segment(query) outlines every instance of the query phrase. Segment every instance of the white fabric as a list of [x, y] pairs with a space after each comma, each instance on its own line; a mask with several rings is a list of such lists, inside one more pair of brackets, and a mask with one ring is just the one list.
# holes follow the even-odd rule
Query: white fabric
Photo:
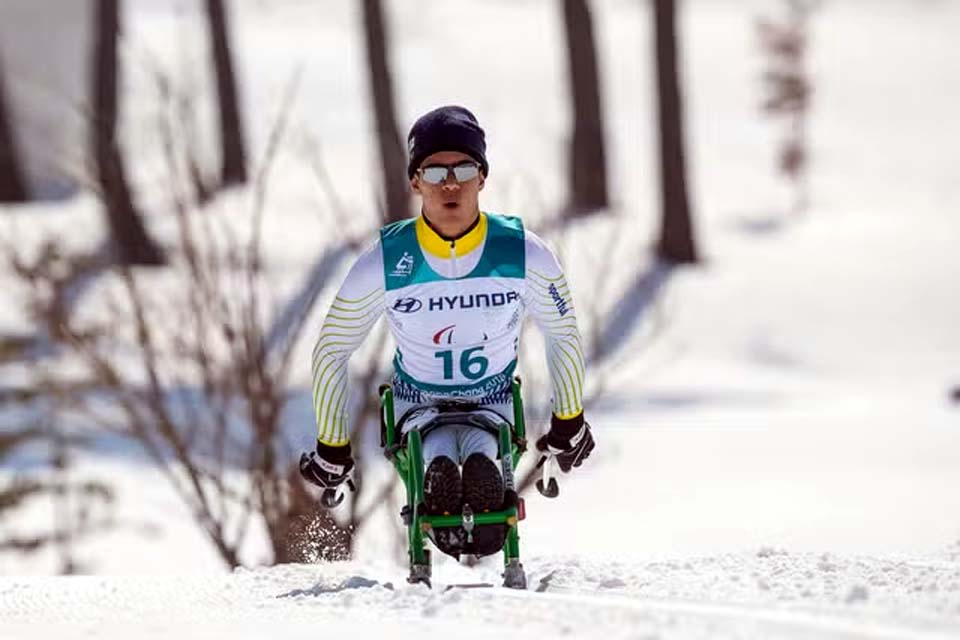
[[[475, 297], [478, 284], [465, 280], [451, 280], [448, 296], [457, 295], [454, 302], [443, 301], [443, 310], [451, 309], [433, 324], [413, 319], [414, 313], [403, 313], [389, 305], [385, 291], [383, 258], [379, 240], [375, 241], [356, 261], [343, 283], [320, 332], [313, 355], [313, 397], [320, 441], [332, 445], [342, 445], [349, 441], [347, 408], [350, 396], [346, 363], [369, 333], [378, 319], [386, 313], [392, 333], [403, 356], [403, 368], [418, 380], [429, 383], [444, 383], [444, 366], [457, 377], [452, 381], [460, 384], [462, 371], [478, 365], [468, 358], [462, 358], [464, 348], [484, 344], [482, 355], [489, 360], [488, 377], [518, 352], [520, 331], [524, 316], [528, 315], [534, 319], [545, 338], [547, 362], [553, 389], [553, 412], [563, 417], [581, 412], [584, 377], [584, 360], [579, 332], [569, 289], [557, 258], [542, 240], [525, 229], [526, 278], [508, 283], [517, 288], [507, 304], [487, 307]], [[445, 261], [423, 251], [432, 268], [446, 276], [462, 273], [480, 257], [482, 245], [465, 256]], [[426, 288], [423, 309], [429, 314], [429, 296], [442, 296], [443, 292], [432, 289], [445, 283], [435, 283]], [[455, 346], [460, 352], [451, 356], [438, 352]], [[474, 308], [465, 308], [473, 299]]]
[[[499, 451], [498, 437], [488, 431], [471, 425], [446, 425], [429, 431], [424, 438], [422, 447], [424, 467], [425, 469], [436, 456], [445, 455], [461, 465], [471, 453], [481, 452], [496, 463]], [[414, 414], [410, 414], [418, 405], [400, 400], [395, 400], [394, 409], [395, 420], [399, 421], [403, 416], [408, 416], [400, 427], [404, 433], [414, 429], [419, 429], [440, 412], [434, 408], [427, 406]], [[507, 403], [482, 405], [477, 408], [481, 411], [491, 411], [502, 419], [507, 419], [512, 425], [513, 407], [512, 401]]]
[[459, 388], [481, 385], [472, 396], [482, 397], [509, 384], [509, 379], [492, 380], [490, 388], [482, 384], [496, 374], [505, 370], [517, 357], [526, 285], [522, 278], [472, 277], [458, 280], [437, 280], [415, 284], [385, 292], [386, 317], [401, 354], [402, 369], [416, 381], [430, 385]]
[[461, 465], [471, 454], [481, 453], [496, 463], [498, 454], [497, 438], [491, 433], [477, 427], [462, 425], [446, 425], [430, 431], [424, 439], [423, 444], [423, 456], [424, 468], [428, 467], [431, 461], [438, 456], [446, 456]]

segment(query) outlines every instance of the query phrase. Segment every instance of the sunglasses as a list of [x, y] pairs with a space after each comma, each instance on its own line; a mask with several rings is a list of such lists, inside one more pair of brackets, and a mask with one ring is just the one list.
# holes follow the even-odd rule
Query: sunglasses
[[461, 183], [466, 182], [475, 178], [479, 175], [479, 164], [467, 161], [463, 161], [456, 164], [450, 165], [446, 165], [434, 164], [422, 167], [418, 170], [421, 177], [425, 182], [436, 185], [444, 183], [447, 179], [451, 170], [457, 183]]

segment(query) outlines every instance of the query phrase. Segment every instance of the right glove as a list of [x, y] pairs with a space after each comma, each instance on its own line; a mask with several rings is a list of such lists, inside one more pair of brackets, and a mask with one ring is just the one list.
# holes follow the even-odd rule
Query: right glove
[[594, 448], [595, 444], [589, 425], [584, 419], [583, 412], [573, 418], [565, 419], [552, 415], [551, 420], [551, 427], [548, 433], [540, 437], [536, 443], [537, 449], [555, 455], [561, 471], [567, 473], [574, 467], [579, 467], [590, 454]]
[[300, 473], [304, 479], [322, 488], [336, 488], [346, 480], [354, 466], [350, 443], [339, 446], [331, 446], [318, 441], [316, 451], [302, 454], [299, 465]]

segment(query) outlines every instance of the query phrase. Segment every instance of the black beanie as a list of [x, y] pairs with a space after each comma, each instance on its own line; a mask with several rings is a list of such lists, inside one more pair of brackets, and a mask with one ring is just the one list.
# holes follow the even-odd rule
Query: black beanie
[[457, 151], [467, 154], [479, 163], [482, 172], [486, 177], [489, 169], [485, 154], [485, 136], [474, 115], [468, 109], [458, 106], [444, 106], [429, 112], [418, 119], [411, 129], [407, 139], [409, 160], [408, 169], [408, 177], [412, 179], [423, 160], [432, 154], [442, 151]]

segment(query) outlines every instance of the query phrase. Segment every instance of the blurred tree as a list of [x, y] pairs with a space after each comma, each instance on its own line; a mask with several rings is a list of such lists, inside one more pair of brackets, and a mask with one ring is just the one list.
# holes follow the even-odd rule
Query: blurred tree
[[767, 55], [767, 68], [764, 73], [767, 92], [761, 107], [764, 114], [787, 121], [786, 133], [779, 149], [778, 168], [794, 186], [793, 213], [800, 214], [809, 206], [808, 164], [809, 158], [807, 133], [812, 90], [812, 83], [806, 68], [806, 56], [809, 38], [809, 17], [819, 4], [818, 0], [785, 0], [787, 16], [781, 23], [762, 18], [756, 24], [763, 52]]
[[112, 233], [118, 260], [126, 264], [160, 265], [165, 263], [165, 258], [160, 248], [149, 236], [135, 205], [125, 174], [123, 159], [116, 138], [116, 128], [118, 117], [118, 68], [117, 51], [120, 28], [120, 0], [97, 0], [96, 7], [94, 59], [92, 73], [93, 80], [94, 110], [92, 133], [98, 179], [110, 229]]
[[12, 112], [7, 103], [2, 62], [0, 60], [0, 202], [24, 202], [28, 199], [28, 195], [19, 155], [12, 117]]
[[694, 237], [686, 180], [686, 170], [684, 158], [683, 116], [679, 81], [676, 24], [676, 0], [654, 0], [655, 38], [658, 84], [658, 100], [660, 145], [661, 198], [662, 211], [660, 236], [656, 251], [659, 258], [674, 264], [693, 263], [698, 260]]
[[236, 79], [229, 42], [227, 12], [222, 0], [207, 0], [207, 14], [218, 97], [221, 141], [221, 185], [241, 184], [247, 181], [246, 155]]
[[569, 196], [568, 211], [575, 216], [608, 207], [606, 164], [600, 88], [596, 48], [591, 12], [586, 0], [563, 0], [563, 8], [570, 79], [570, 87], [573, 106], [573, 130], [570, 148], [570, 168], [571, 192]]
[[406, 170], [406, 158], [395, 115], [392, 79], [388, 62], [388, 39], [381, 0], [363, 0], [363, 17], [368, 66], [368, 77], [373, 100], [378, 142], [380, 154], [384, 197], [382, 216], [384, 224], [409, 217], [411, 211]]

